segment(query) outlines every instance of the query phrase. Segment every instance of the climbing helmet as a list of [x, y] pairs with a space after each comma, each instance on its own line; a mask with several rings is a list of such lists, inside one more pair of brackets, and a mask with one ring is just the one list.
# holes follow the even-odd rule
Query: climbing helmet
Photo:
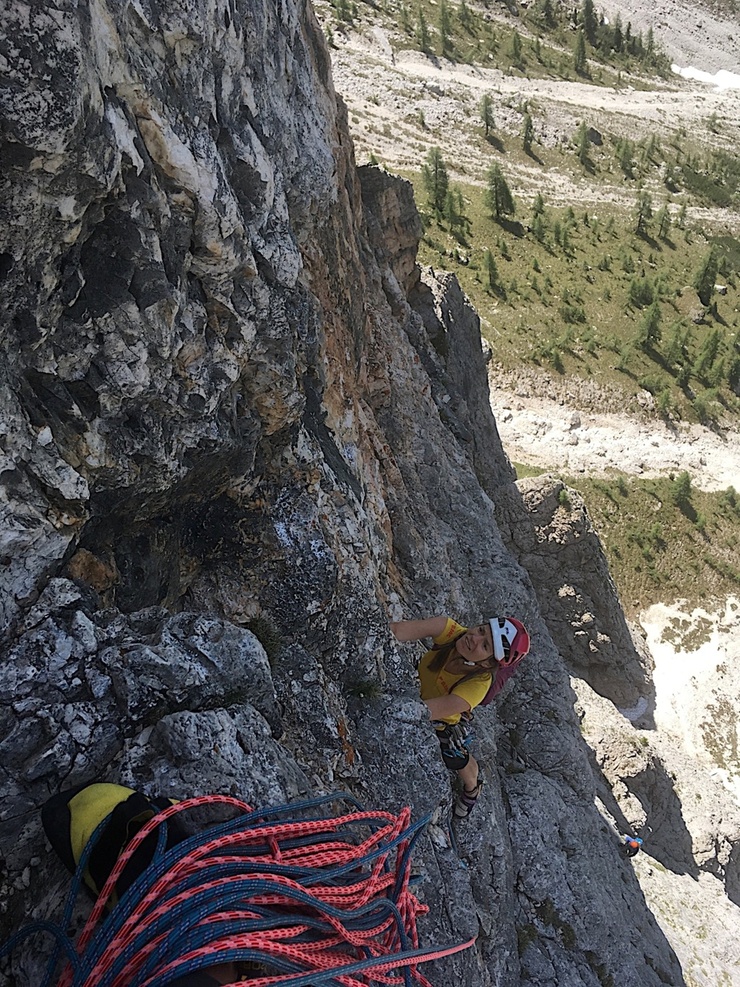
[[513, 665], [523, 659], [530, 649], [530, 639], [527, 630], [520, 621], [512, 617], [496, 617], [489, 620], [492, 636], [494, 651], [494, 657], [501, 665]]

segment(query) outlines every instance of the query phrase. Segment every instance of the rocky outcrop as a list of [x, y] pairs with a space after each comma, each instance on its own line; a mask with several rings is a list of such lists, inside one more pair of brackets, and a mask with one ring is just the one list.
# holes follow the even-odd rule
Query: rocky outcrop
[[638, 833], [644, 840], [644, 849], [651, 858], [676, 875], [689, 875], [696, 881], [701, 872], [713, 875], [722, 883], [727, 899], [737, 906], [740, 889], [740, 811], [707, 756], [691, 757], [681, 753], [670, 735], [643, 730], [628, 724], [613, 706], [596, 694], [584, 682], [579, 682], [577, 709], [582, 729], [592, 751], [599, 800], [621, 833]]
[[648, 654], [638, 652], [623, 613], [604, 553], [580, 495], [552, 476], [523, 478], [517, 484], [522, 500], [514, 499], [498, 513], [519, 558], [531, 577], [549, 629], [564, 661], [573, 674], [585, 680], [596, 691], [620, 707], [637, 708], [648, 723], [654, 701]]
[[[11, 2], [8, 23], [16, 39], [2, 136], [2, 375], [3, 501], [2, 632], [4, 924], [9, 929], [34, 907], [46, 914], [66, 877], [43, 848], [37, 808], [56, 788], [102, 777], [180, 795], [227, 789], [258, 805], [345, 786], [365, 802], [434, 816], [418, 857], [421, 896], [431, 909], [421, 933], [428, 942], [450, 942], [478, 935], [476, 947], [437, 964], [433, 982], [647, 986], [682, 982], [680, 968], [594, 805], [595, 783], [576, 717], [570, 682], [529, 580], [497, 526], [495, 503], [515, 493], [487, 402], [486, 368], [474, 314], [453, 279], [427, 274], [423, 285], [413, 265], [413, 211], [407, 185], [372, 172], [357, 176], [342, 106], [333, 94], [327, 52], [311, 9], [302, 2], [95, 2], [47, 11]], [[443, 824], [451, 789], [416, 690], [413, 649], [396, 647], [388, 617], [446, 611], [468, 620], [486, 613], [517, 612], [532, 630], [533, 653], [497, 705], [477, 714], [476, 729], [486, 784], [474, 824], [458, 827], [456, 848]], [[35, 983], [35, 956], [27, 951], [10, 973], [13, 983]]]

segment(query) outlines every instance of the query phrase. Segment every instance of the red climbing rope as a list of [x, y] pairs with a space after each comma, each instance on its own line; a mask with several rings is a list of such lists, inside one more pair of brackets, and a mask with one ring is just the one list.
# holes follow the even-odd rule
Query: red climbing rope
[[[417, 965], [467, 948], [475, 940], [442, 948], [419, 949], [416, 919], [428, 910], [409, 889], [410, 849], [422, 826], [412, 824], [408, 807], [399, 813], [356, 811], [339, 816], [269, 821], [272, 815], [298, 812], [318, 802], [294, 804], [259, 814], [244, 802], [229, 796], [202, 796], [172, 805], [144, 824], [119, 857], [75, 946], [80, 965], [67, 964], [57, 987], [161, 987], [188, 972], [234, 961], [251, 964], [250, 987], [304, 987], [323, 984], [363, 987], [374, 984], [431, 987]], [[110, 911], [120, 874], [143, 841], [175, 815], [209, 806], [231, 806], [240, 813], [237, 819], [215, 826], [157, 856]]]

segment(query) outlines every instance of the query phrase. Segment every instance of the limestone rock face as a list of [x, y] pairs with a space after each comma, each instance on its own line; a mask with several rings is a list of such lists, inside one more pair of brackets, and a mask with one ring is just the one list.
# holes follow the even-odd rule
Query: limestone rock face
[[653, 698], [649, 658], [637, 650], [624, 616], [605, 556], [580, 495], [555, 478], [546, 476], [521, 479], [517, 484], [522, 504], [515, 497], [511, 509], [504, 512], [506, 528], [522, 563], [530, 574], [549, 628], [567, 666], [594, 689], [620, 707], [636, 707], [640, 702], [642, 713], [649, 718]]
[[[271, 4], [256, 0], [104, 0], [54, 6], [6, 0], [3, 16], [15, 47], [2, 96], [0, 195], [1, 440], [0, 631], [3, 640], [0, 847], [6, 863], [0, 902], [5, 932], [32, 912], [49, 915], [67, 879], [44, 845], [37, 809], [57, 788], [103, 778], [180, 796], [219, 790], [261, 805], [344, 787], [366, 803], [433, 817], [418, 851], [419, 894], [431, 908], [421, 931], [425, 942], [446, 943], [478, 935], [475, 947], [435, 965], [432, 983], [654, 986], [682, 982], [677, 962], [594, 805], [595, 786], [558, 635], [566, 624], [539, 599], [495, 513], [518, 497], [491, 415], [477, 320], [453, 277], [416, 272], [414, 250], [419, 223], [405, 183], [355, 167], [343, 109], [332, 89], [328, 54], [310, 6], [300, 0]], [[516, 613], [532, 630], [533, 652], [496, 705], [476, 714], [477, 749], [486, 785], [474, 818], [449, 834], [450, 783], [415, 683], [416, 648], [396, 645], [388, 620], [446, 612], [468, 621], [493, 613]], [[37, 956], [26, 950], [9, 972], [13, 985], [39, 983]], [[615, 695], [610, 652], [597, 637], [599, 677]], [[541, 572], [535, 546], [544, 520], [518, 549]], [[599, 616], [615, 601], [593, 597], [580, 610]]]

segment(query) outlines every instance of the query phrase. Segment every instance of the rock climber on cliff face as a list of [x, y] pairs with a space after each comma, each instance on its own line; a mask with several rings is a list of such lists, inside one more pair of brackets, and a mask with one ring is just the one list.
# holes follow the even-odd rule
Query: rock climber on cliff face
[[441, 615], [425, 619], [393, 622], [390, 629], [400, 643], [432, 638], [434, 646], [423, 655], [418, 669], [421, 695], [436, 729], [445, 766], [457, 773], [462, 785], [453, 809], [456, 817], [467, 818], [481, 792], [482, 782], [477, 762], [467, 749], [469, 731], [467, 725], [472, 709], [491, 700], [500, 690], [530, 649], [529, 635], [520, 621], [511, 617], [495, 617], [481, 624], [468, 628], [445, 616]]

